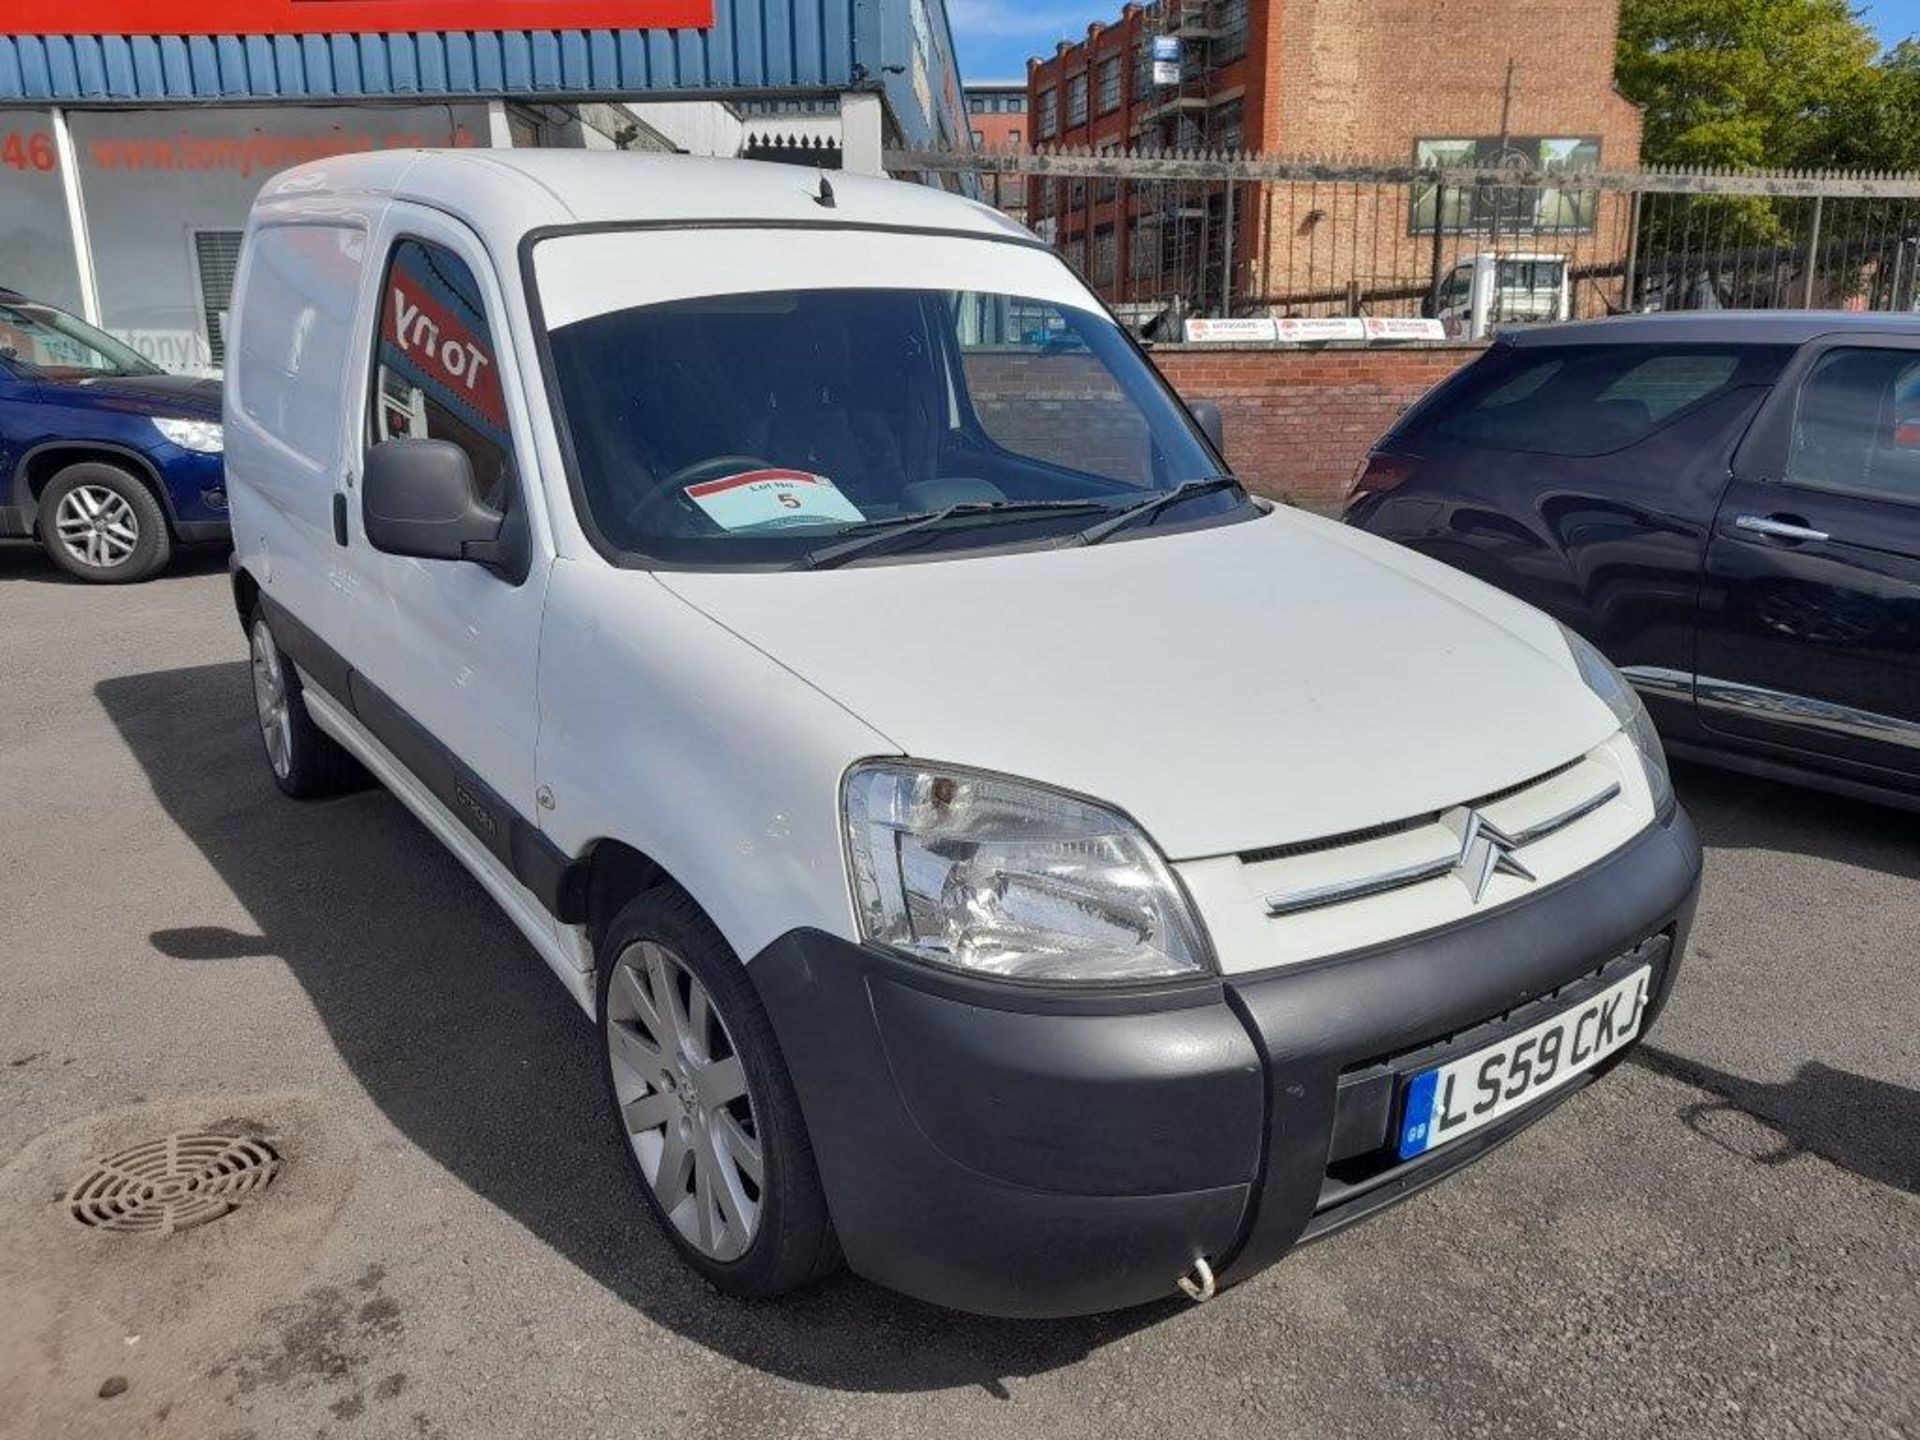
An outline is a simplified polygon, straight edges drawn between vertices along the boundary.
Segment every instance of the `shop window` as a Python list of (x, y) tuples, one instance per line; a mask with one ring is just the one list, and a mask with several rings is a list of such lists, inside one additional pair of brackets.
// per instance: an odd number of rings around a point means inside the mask
[(1117, 57), (1102, 61), (1099, 70), (1098, 112), (1103, 115), (1118, 109), (1121, 103), (1121, 60)]
[(75, 250), (51, 119), (48, 111), (0, 110), (0, 193), (0, 285), (73, 314), (83, 309)]
[(369, 445), (400, 437), (446, 439), (466, 450), (485, 502), (497, 509), (507, 509), (513, 485), (512, 449), (494, 342), (479, 285), (467, 264), (447, 248), (405, 238), (394, 247), (381, 297), (382, 314), (376, 346), (373, 403), (369, 421)]
[[(219, 106), (68, 111), (104, 328), (165, 369), (205, 372), (218, 364), (215, 347), (232, 348), (211, 324), (195, 232), (241, 231), (266, 176), (295, 164), (332, 155), (383, 149), (471, 145), (488, 134), (484, 104), (401, 106)], [(0, 168), (0, 233), (9, 228), (15, 182), (11, 169)]]
[(1088, 76), (1083, 72), (1070, 78), (1068, 85), (1068, 101), (1067, 126), (1073, 128), (1084, 125), (1088, 118)]

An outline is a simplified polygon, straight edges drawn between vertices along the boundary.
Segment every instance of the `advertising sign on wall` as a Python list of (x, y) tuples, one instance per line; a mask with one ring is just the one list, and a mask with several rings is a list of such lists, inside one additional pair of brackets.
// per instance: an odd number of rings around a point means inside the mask
[(1176, 36), (1160, 35), (1152, 38), (1151, 58), (1152, 62), (1152, 82), (1156, 87), (1178, 86), (1181, 82), (1182, 56), (1180, 39)]
[(75, 0), (65, 5), (23, 6), (4, 23), (8, 32), (35, 35), (252, 35), (590, 28), (710, 28), (713, 22), (712, 0), (191, 0)]

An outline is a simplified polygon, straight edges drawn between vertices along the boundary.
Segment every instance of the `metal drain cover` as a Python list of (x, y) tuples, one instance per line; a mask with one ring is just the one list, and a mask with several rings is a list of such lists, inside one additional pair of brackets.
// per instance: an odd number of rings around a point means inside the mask
[(261, 1139), (228, 1135), (177, 1133), (127, 1149), (102, 1160), (65, 1195), (64, 1202), (75, 1221), (90, 1227), (165, 1235), (219, 1218), (274, 1179), (280, 1162), (276, 1151)]

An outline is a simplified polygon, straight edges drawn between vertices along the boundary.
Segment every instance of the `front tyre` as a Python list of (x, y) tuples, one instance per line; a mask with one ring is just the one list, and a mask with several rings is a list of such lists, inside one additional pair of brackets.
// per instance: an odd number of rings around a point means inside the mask
[(146, 579), (164, 569), (171, 555), (171, 538), (162, 508), (152, 492), (129, 472), (113, 464), (89, 461), (69, 465), (55, 474), (42, 492), (39, 503), (39, 530), (43, 548), (56, 565), (79, 579), (95, 583), (130, 583)]
[(743, 965), (699, 907), (679, 889), (664, 885), (636, 897), (614, 918), (600, 947), (598, 1005), (607, 1085), (618, 1133), (652, 1211), (686, 1261), (724, 1293), (745, 1298), (775, 1296), (808, 1283), (838, 1267), (840, 1256), (802, 1116), (772, 1026)]

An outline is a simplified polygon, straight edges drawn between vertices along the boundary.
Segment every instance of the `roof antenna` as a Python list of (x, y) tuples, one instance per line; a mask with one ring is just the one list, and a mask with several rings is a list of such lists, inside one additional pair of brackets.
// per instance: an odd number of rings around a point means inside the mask
[(814, 198), (815, 203), (825, 208), (835, 208), (836, 204), (835, 194), (823, 170), (819, 177), (819, 191)]

